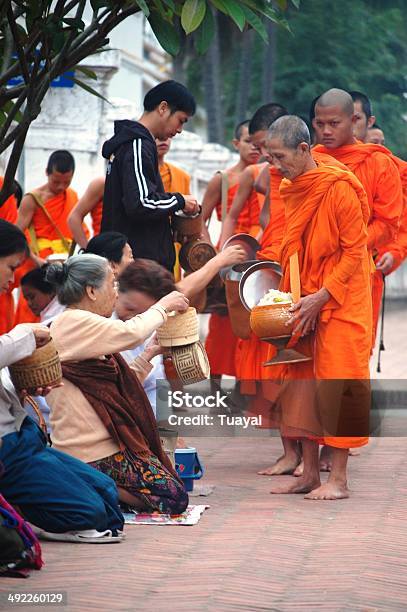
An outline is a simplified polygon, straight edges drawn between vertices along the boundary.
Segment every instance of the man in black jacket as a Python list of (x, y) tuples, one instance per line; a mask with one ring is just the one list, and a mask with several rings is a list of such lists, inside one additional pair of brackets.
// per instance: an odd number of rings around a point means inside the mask
[(171, 215), (181, 209), (187, 214), (193, 214), (199, 211), (197, 200), (189, 194), (165, 193), (159, 172), (157, 150), (154, 138), (165, 140), (181, 132), (189, 117), (193, 115), (196, 107), (194, 98), (183, 85), (174, 81), (166, 81), (156, 86), (146, 94), (144, 101), (144, 112), (139, 121), (124, 120), (114, 122), (114, 136), (103, 144), (102, 155), (108, 160), (101, 231), (118, 231), (126, 235), (135, 257), (151, 259), (156, 261), (172, 271), (175, 263), (175, 255), (171, 225)]

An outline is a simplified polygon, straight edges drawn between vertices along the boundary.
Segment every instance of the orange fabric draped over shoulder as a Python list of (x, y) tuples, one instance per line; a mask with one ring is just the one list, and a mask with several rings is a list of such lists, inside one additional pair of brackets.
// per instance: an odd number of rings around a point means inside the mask
[[(12, 329), (14, 320), (14, 301), (12, 293), (12, 287), (8, 291), (0, 295), (0, 335), (4, 334)], [(10, 196), (0, 208), (0, 218), (11, 223), (15, 224), (17, 220), (17, 203), (14, 196)], [(4, 181), (2, 177), (0, 177), (0, 190)]]
[[(308, 432), (309, 436), (329, 445), (342, 448), (361, 446), (367, 442), (369, 403), (369, 363), (372, 321), (370, 275), (370, 259), (367, 248), (367, 223), (370, 213), (367, 197), (361, 183), (351, 172), (329, 165), (321, 165), (291, 181), (283, 180), (279, 191), (286, 205), (286, 232), (281, 248), (281, 262), (283, 270), (282, 290), (290, 291), (289, 258), (298, 251), (302, 296), (310, 295), (325, 287), (332, 296), (321, 310), (314, 338), (310, 337), (299, 340), (298, 349), (305, 342), (311, 348), (313, 356), (312, 367), (318, 401), (320, 431), (315, 431), (315, 408), (311, 406), (305, 411), (303, 397), (297, 398), (297, 403), (303, 404), (298, 411), (291, 393), (290, 403), (283, 401), (283, 419), (285, 434), (289, 435), (290, 430)], [(285, 380), (296, 380), (301, 369), (310, 372), (310, 364), (292, 364), (286, 367)], [(357, 435), (350, 435), (349, 431), (358, 431)], [(362, 429), (367, 435), (358, 435)]]
[(312, 150), (330, 155), (347, 166), (361, 182), (365, 189), (368, 199), (370, 214), (368, 226), (368, 248), (372, 251), (376, 250), (393, 239), (397, 232), (403, 205), (401, 182), (398, 169), (389, 150), (379, 145), (358, 143), (343, 146), (335, 149), (328, 149), (319, 144)]
[[(229, 317), (216, 314), (211, 315), (209, 323), (209, 330), (205, 345), (211, 368), (211, 373), (218, 376), (223, 374), (235, 376), (240, 379), (241, 353), (237, 351), (239, 340), (233, 333)], [(260, 209), (257, 194), (253, 189), (239, 216), (236, 228), (234, 233), (251, 233), (254, 229), (259, 227), (259, 219)], [(227, 213), (230, 209), (239, 186), (239, 181), (228, 188)], [(217, 219), (221, 220), (222, 214), (221, 201), (216, 206)]]
[(190, 192), (190, 177), (188, 173), (176, 166), (167, 162), (162, 163), (159, 168), (159, 169), (165, 192), (178, 192), (187, 196)]
[[(69, 188), (63, 192), (49, 199), (43, 203), (54, 222), (64, 237), (70, 242), (73, 238), (72, 233), (67, 223), (67, 218), (74, 207), (78, 200), (77, 194), (73, 189)], [(31, 224), (35, 232), (37, 240), (44, 239), (48, 241), (60, 241), (60, 236), (58, 232), (42, 210), (37, 206), (33, 216)], [(15, 315), (14, 325), (27, 322), (38, 322), (39, 318), (32, 314), (24, 297), (21, 292)], [(19, 268), (18, 273), (19, 279), (35, 267), (32, 259), (27, 259), (25, 263)], [(51, 244), (41, 248), (40, 242), (39, 257), (45, 259), (54, 252)]]

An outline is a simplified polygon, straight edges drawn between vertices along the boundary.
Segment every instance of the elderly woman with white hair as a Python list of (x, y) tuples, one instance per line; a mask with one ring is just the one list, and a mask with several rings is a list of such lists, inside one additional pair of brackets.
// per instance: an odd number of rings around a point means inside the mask
[(152, 408), (135, 372), (130, 368), (119, 353), (142, 342), (167, 320), (167, 311), (184, 312), (188, 307), (188, 301), (181, 292), (174, 291), (163, 297), (144, 312), (125, 321), (111, 319), (117, 296), (113, 272), (107, 260), (97, 255), (88, 254), (71, 257), (65, 264), (52, 264), (47, 271), (47, 280), (55, 285), (58, 299), (67, 309), (52, 323), (51, 333), (58, 350), (62, 364), (64, 388), (52, 390), (49, 396), (53, 446), (84, 461), (116, 480), (120, 500), (139, 510), (178, 514), (184, 511), (188, 504), (188, 495), (162, 448)]

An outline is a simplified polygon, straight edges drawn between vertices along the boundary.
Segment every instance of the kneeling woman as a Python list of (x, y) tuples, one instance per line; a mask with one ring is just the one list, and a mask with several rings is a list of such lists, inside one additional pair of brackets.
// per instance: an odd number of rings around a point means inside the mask
[(188, 301), (181, 293), (174, 291), (155, 303), (145, 312), (124, 322), (110, 319), (117, 297), (113, 273), (107, 260), (96, 255), (80, 255), (68, 259), (66, 263), (49, 265), (47, 280), (55, 285), (59, 302), (68, 308), (51, 325), (51, 334), (57, 346), (62, 364), (65, 387), (53, 390), (49, 396), (53, 446), (79, 458), (116, 480), (120, 500), (140, 510), (177, 514), (183, 512), (188, 504), (188, 496), (162, 448), (153, 412), (138, 378), (118, 353), (142, 342), (161, 326), (167, 317), (167, 310), (182, 312), (188, 308)]

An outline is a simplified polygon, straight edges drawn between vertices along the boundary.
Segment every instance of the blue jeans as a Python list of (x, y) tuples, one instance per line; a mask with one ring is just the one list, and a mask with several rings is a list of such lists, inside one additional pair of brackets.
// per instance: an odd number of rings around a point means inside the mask
[(45, 436), (33, 420), (26, 416), (19, 432), (9, 434), (3, 437), (0, 449), (0, 491), (9, 503), (17, 506), (28, 521), (49, 532), (62, 533), (66, 531), (94, 529), (101, 531), (108, 529), (114, 530), (123, 528), (123, 518), (119, 509), (117, 488), (113, 480), (85, 463), (66, 454), (46, 446)]

